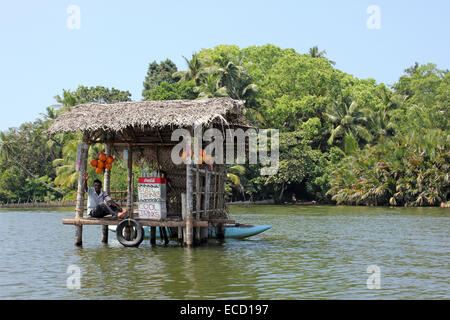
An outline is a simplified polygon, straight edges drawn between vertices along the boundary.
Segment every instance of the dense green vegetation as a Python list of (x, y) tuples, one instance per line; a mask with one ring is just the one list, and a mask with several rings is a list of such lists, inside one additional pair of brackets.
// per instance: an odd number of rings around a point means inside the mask
[[(235, 165), (229, 167), (229, 179), (226, 190), (231, 200), (259, 200), (272, 198), (280, 203), (297, 199), (363, 205), (398, 205), (415, 206), (436, 205), (448, 201), (449, 193), (450, 134), (449, 129), (450, 73), (432, 64), (415, 65), (407, 69), (395, 84), (387, 86), (372, 79), (360, 79), (335, 68), (335, 62), (326, 59), (326, 52), (314, 47), (304, 54), (270, 45), (242, 48), (231, 45), (222, 45), (209, 49), (203, 49), (186, 60), (186, 70), (180, 72), (171, 60), (150, 63), (143, 87), (143, 100), (190, 99), (227, 96), (246, 100), (244, 112), (250, 121), (260, 128), (275, 128), (280, 130), (280, 163), (278, 173), (272, 176), (260, 176), (258, 165)], [(64, 91), (62, 97), (55, 96), (58, 105), (49, 107), (40, 119), (2, 133), (0, 161), (0, 202), (16, 202), (20, 199), (55, 200), (64, 194), (66, 199), (74, 197), (76, 175), (74, 164), (79, 136), (75, 134), (64, 134), (48, 137), (44, 133), (55, 117), (79, 103), (130, 101), (130, 92), (100, 87), (80, 87), (74, 91)], [(125, 171), (119, 160), (112, 184), (112, 189), (122, 189), (125, 185)], [(96, 153), (103, 146), (95, 146), (91, 152)]]

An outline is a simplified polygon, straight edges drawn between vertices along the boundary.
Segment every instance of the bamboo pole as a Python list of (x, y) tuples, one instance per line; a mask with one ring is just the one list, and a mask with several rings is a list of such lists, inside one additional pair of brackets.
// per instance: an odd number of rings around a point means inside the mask
[[(195, 185), (196, 193), (196, 212), (195, 219), (200, 222), (201, 212), (201, 200), (200, 181), (200, 177), (199, 166), (197, 163), (196, 168), (197, 168), (196, 173), (196, 181)], [(195, 228), (195, 242), (198, 243), (200, 242), (201, 231), (200, 228)]]
[(160, 228), (160, 232), (161, 240), (165, 242), (164, 243), (166, 246), (169, 242), (168, 236), (167, 235), (166, 228), (164, 227), (158, 227)]
[[(87, 159), (88, 155), (89, 145), (81, 147), (80, 162), (80, 166), (78, 178), (77, 199), (75, 213), (75, 219), (79, 219), (83, 218), (84, 206), (84, 197), (85, 193), (84, 186), (84, 175), (86, 171), (87, 167)], [(82, 225), (77, 225), (75, 228), (75, 239), (74, 244), (77, 246), (82, 246)], [(85, 141), (87, 137), (86, 132), (83, 136), (83, 141)]]
[(193, 235), (194, 237), (193, 230), (193, 183), (191, 165), (187, 163), (186, 168), (186, 218), (185, 216), (186, 224), (186, 235), (185, 239), (187, 248), (192, 247), (193, 243)]
[(156, 226), (151, 226), (150, 229), (150, 242), (152, 245), (156, 245)]
[[(217, 191), (216, 189), (217, 195), (217, 199), (216, 208), (218, 212), (221, 210), (221, 184), (222, 178), (220, 173), (218, 176), (217, 187)], [(220, 170), (220, 168), (217, 169)]]
[[(209, 210), (210, 202), (211, 176), (211, 172), (208, 170), (206, 173), (205, 180), (205, 184), (204, 188), (205, 192), (204, 197), (204, 208), (203, 219), (209, 220)], [(208, 236), (208, 228), (201, 228), (201, 242), (207, 242)]]
[(213, 207), (214, 211), (217, 211), (217, 196), (218, 192), (217, 188), (218, 184), (218, 178), (219, 174), (216, 166), (215, 171), (216, 169), (214, 180), (214, 194)]
[(133, 178), (132, 163), (133, 163), (132, 159), (133, 155), (132, 152), (132, 148), (129, 144), (128, 149), (128, 159), (127, 164), (128, 170), (127, 191), (127, 210), (130, 216), (130, 218), (133, 218), (133, 210), (134, 206), (133, 197)]
[[(110, 186), (110, 182), (111, 172), (109, 169), (105, 169), (104, 180), (104, 190), (109, 196), (111, 191)], [(108, 243), (108, 225), (104, 225), (106, 226), (102, 226), (102, 243)], [(109, 143), (105, 145), (105, 152), (106, 156), (111, 156), (112, 147), (113, 146)]]
[(220, 168), (220, 173), (218, 181), (218, 209), (223, 215), (224, 209), (224, 194), (225, 178), (223, 174), (223, 167)]
[[(182, 220), (185, 221), (186, 219), (186, 195), (185, 193), (181, 193), (181, 200), (182, 216)], [(178, 236), (179, 242), (183, 245), (186, 240), (186, 231), (185, 227), (178, 227)]]

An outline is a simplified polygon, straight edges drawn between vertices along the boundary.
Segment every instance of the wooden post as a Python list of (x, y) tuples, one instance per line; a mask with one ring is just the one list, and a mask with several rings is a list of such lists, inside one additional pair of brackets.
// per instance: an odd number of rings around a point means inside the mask
[(151, 226), (150, 229), (150, 243), (153, 245), (157, 244), (156, 243), (156, 228), (155, 226)]
[(217, 186), (218, 174), (217, 169), (215, 166), (214, 175), (214, 181), (213, 198), (213, 212), (216, 213), (217, 211)]
[(218, 187), (218, 208), (223, 215), (224, 209), (224, 186), (225, 180), (223, 174), (223, 168), (221, 167), (219, 172)]
[(178, 243), (181, 245), (183, 245), (183, 229), (182, 227), (178, 227), (178, 233), (177, 231), (178, 239)]
[(218, 212), (218, 214), (221, 210), (220, 196), (221, 188), (220, 189), (221, 183), (221, 179), (220, 168), (218, 168), (217, 175), (217, 185), (216, 194), (217, 198), (216, 203), (216, 212)]
[[(109, 196), (110, 194), (110, 182), (111, 172), (109, 169), (105, 169), (104, 180), (104, 190)], [(102, 225), (102, 243), (108, 243), (108, 225), (104, 225), (103, 227)], [(110, 156), (112, 151), (112, 145), (110, 144), (106, 144), (105, 147), (105, 152), (106, 156)]]
[(185, 241), (188, 248), (193, 246), (193, 235), (194, 237), (193, 230), (193, 190), (192, 167), (189, 163), (186, 166), (186, 192), (187, 190), (186, 197), (186, 215), (185, 219), (186, 221), (186, 234)]
[[(196, 165), (196, 182), (195, 186), (196, 192), (196, 212), (195, 219), (200, 222), (201, 214), (201, 197), (200, 182), (200, 178), (199, 165)], [(195, 227), (195, 241), (196, 243), (200, 243), (200, 237), (201, 235), (200, 231), (201, 231), (199, 227)]]
[(166, 227), (162, 226), (161, 228), (160, 226), (160, 232), (161, 240), (164, 241), (164, 242), (166, 246), (169, 242), (168, 235), (167, 237)]
[[(207, 171), (205, 177), (205, 184), (204, 188), (205, 192), (204, 197), (204, 210), (203, 219), (201, 220), (205, 219), (209, 220), (209, 215), (210, 199), (211, 179), (211, 171), (207, 169)], [(201, 228), (201, 242), (207, 242), (208, 236), (208, 228)]]
[(127, 160), (128, 171), (127, 198), (127, 210), (130, 216), (130, 218), (133, 218), (134, 201), (133, 196), (134, 198), (133, 191), (133, 187), (134, 187), (133, 183), (133, 179), (132, 162), (133, 164), (132, 158), (132, 156), (133, 158), (131, 145), (129, 145), (128, 148), (128, 162)]
[[(179, 242), (183, 245), (186, 240), (186, 228), (184, 227), (178, 227), (178, 236)], [(185, 220), (186, 220), (186, 193), (181, 193), (181, 201), (182, 215), (182, 219)]]
[[(87, 161), (88, 155), (89, 145), (84, 145), (81, 149), (80, 160), (80, 166), (78, 179), (77, 200), (76, 202), (75, 217), (77, 219), (83, 218), (84, 208), (84, 196), (85, 192), (84, 187), (84, 175), (86, 171), (87, 167)], [(77, 246), (82, 246), (82, 225), (77, 225), (75, 228), (75, 239), (74, 244)], [(88, 134), (84, 133), (83, 138), (83, 144), (86, 139)]]

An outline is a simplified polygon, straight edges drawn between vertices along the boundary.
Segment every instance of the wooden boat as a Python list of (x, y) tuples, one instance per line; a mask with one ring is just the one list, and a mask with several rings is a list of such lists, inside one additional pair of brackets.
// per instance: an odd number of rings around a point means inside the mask
[[(273, 227), (269, 225), (253, 225), (237, 224), (239, 223), (232, 225), (224, 225), (222, 231), (223, 231), (223, 235), (217, 233), (217, 229), (209, 227), (208, 232), (208, 238), (214, 239), (221, 238), (225, 238), (242, 239), (250, 237), (256, 235), (265, 231)], [(144, 228), (145, 234), (144, 238), (150, 238), (150, 227), (146, 226), (142, 228)], [(172, 233), (170, 227), (164, 227), (169, 238), (176, 237)], [(117, 225), (110, 225), (109, 227), (109, 231), (116, 232)], [(156, 228), (156, 237), (161, 237), (160, 232), (160, 228)]]

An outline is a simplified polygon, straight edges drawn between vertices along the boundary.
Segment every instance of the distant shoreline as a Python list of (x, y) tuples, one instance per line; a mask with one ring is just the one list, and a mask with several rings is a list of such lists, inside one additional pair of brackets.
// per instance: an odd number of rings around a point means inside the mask
[(20, 203), (16, 203), (0, 204), (0, 208), (42, 208), (63, 207), (75, 207), (76, 203), (76, 201), (62, 201), (60, 202), (40, 202)]
[[(18, 203), (0, 204), (0, 209), (5, 208), (44, 208), (67, 207), (76, 207), (76, 201), (62, 201), (60, 202), (42, 202), (22, 203)], [(251, 202), (249, 201), (245, 201), (227, 202), (226, 204), (231, 206), (236, 205), (273, 205), (300, 206), (323, 205), (336, 205), (332, 203), (321, 203), (314, 201), (308, 201), (302, 202), (298, 201), (295, 203), (289, 203), (277, 204), (271, 199), (269, 200), (264, 200)], [(445, 207), (450, 208), (450, 202), (445, 203), (443, 202), (440, 207)], [(352, 205), (345, 205), (348, 206), (354, 206)], [(434, 207), (438, 207), (440, 206), (432, 206)], [(382, 206), (376, 206), (379, 207), (384, 207)], [(85, 204), (86, 207), (86, 201)]]

